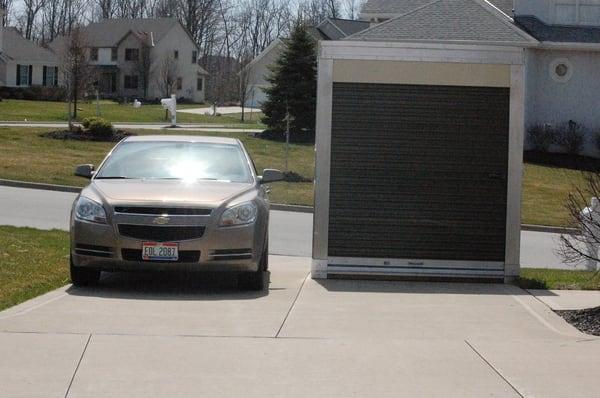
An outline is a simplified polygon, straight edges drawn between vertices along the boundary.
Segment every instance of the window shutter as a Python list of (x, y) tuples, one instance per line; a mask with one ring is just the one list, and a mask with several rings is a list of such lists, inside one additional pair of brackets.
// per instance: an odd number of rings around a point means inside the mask
[(58, 86), (58, 67), (54, 67), (54, 79), (53, 84), (54, 86)]
[(19, 86), (20, 84), (20, 66), (18, 63), (16, 66), (16, 85)]
[(42, 82), (43, 86), (47, 86), (47, 66), (44, 65), (43, 68), (43, 80)]
[(32, 65), (29, 65), (29, 69), (28, 84), (29, 85), (31, 86), (32, 84), (32, 75), (33, 69)]

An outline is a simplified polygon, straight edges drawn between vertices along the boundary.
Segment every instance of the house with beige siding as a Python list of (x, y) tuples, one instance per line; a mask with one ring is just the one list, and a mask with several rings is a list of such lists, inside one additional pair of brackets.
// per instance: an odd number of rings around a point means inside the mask
[[(176, 94), (178, 98), (194, 102), (203, 102), (205, 98), (205, 84), (208, 74), (198, 63), (199, 49), (189, 33), (176, 18), (107, 19), (87, 25), (84, 30), (84, 38), (88, 51), (89, 63), (95, 67), (98, 91), (103, 98), (119, 98), (155, 100)], [(57, 39), (50, 45), (57, 52), (63, 39)]]

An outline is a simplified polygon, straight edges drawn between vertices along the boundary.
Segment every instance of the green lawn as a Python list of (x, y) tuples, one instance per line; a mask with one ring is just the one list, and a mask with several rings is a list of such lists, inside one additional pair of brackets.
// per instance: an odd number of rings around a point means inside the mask
[[(67, 140), (63, 141), (39, 137), (40, 133), (49, 129), (6, 127), (0, 129), (0, 178), (27, 181), (78, 186), (87, 184), (87, 180), (73, 175), (74, 167), (79, 164), (88, 163), (98, 165), (114, 144), (110, 143), (88, 142)], [(200, 135), (214, 135), (236, 137), (243, 141), (255, 162), (259, 171), (265, 168), (277, 168), (283, 170), (285, 145), (281, 143), (255, 138), (242, 133), (202, 133)], [(305, 205), (313, 205), (313, 183), (297, 183), (279, 182), (272, 185), (271, 201), (278, 203)], [(290, 144), (289, 169), (312, 180), (314, 174), (314, 146)], [(179, 134), (171, 132), (144, 130), (135, 130), (139, 134)], [(195, 134), (187, 131), (183, 134)]]
[(68, 269), (69, 257), (69, 244), (68, 233), (63, 231), (43, 231), (27, 228), (0, 226), (0, 310), (4, 309), (59, 287), (69, 282), (69, 273)]
[(600, 290), (600, 273), (591, 271), (569, 270), (539, 269), (529, 268), (522, 268), (520, 277), (516, 283), (521, 287), (527, 289), (546, 289), (569, 290)]
[(568, 213), (564, 206), (568, 193), (573, 191), (574, 186), (583, 184), (584, 181), (582, 172), (578, 171), (554, 167), (526, 164), (525, 166), (523, 182), (523, 196), (522, 219), (523, 223), (530, 224), (557, 226), (563, 226), (567, 224), (568, 220)]
[[(85, 184), (85, 180), (72, 175), (74, 166), (83, 163), (98, 164), (113, 144), (88, 142), (50, 140), (38, 137), (39, 133), (45, 129), (9, 127), (0, 129), (0, 178), (81, 186)], [(558, 226), (565, 226), (568, 218), (564, 205), (568, 192), (576, 185), (583, 183), (582, 172), (561, 168), (526, 164), (524, 169), (522, 221), (527, 224)], [(255, 160), (259, 169), (270, 167), (284, 169), (284, 144), (250, 137), (242, 133), (198, 133), (208, 135), (222, 135), (240, 138), (245, 144)], [(277, 183), (272, 185), (272, 202), (292, 204), (313, 205), (313, 183)], [(290, 170), (312, 179), (314, 175), (314, 154), (313, 147), (308, 145), (291, 145), (290, 160)], [(142, 134), (157, 134), (157, 132), (138, 130)], [(175, 134), (171, 132), (161, 131), (160, 134)]]
[[(67, 105), (63, 102), (18, 100), (7, 99), (0, 101), (0, 121), (67, 121)], [(144, 105), (140, 108), (135, 108), (130, 104), (121, 105), (113, 101), (101, 100), (100, 105), (101, 116), (112, 122), (151, 123), (165, 123), (165, 111), (161, 105)], [(204, 123), (233, 125), (242, 123), (239, 114), (235, 114), (220, 116), (212, 116), (177, 113), (177, 119), (179, 123)], [(96, 116), (96, 102), (80, 102), (78, 106), (78, 120), (91, 116)], [(178, 109), (208, 107), (208, 105), (188, 104), (179, 104)], [(244, 124), (258, 124), (260, 115), (252, 114), (252, 120), (246, 120)]]

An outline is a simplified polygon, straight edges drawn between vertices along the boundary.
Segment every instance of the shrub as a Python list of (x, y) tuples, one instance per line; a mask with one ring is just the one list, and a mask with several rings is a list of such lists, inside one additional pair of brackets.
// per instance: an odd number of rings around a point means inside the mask
[(535, 150), (544, 152), (548, 152), (549, 147), (556, 142), (556, 132), (550, 125), (544, 124), (546, 125), (535, 125), (529, 128), (527, 132), (527, 140), (530, 146)]
[(570, 120), (569, 122), (559, 127), (557, 137), (557, 143), (563, 148), (566, 153), (573, 155), (577, 155), (582, 152), (585, 141), (585, 131), (582, 125)]
[(31, 86), (29, 87), (0, 87), (0, 97), (10, 99), (16, 99), (48, 101), (63, 101), (66, 97), (66, 91), (64, 87)]
[(108, 137), (113, 135), (114, 131), (112, 124), (108, 121), (99, 117), (94, 118), (88, 118), (90, 119), (87, 126), (84, 125), (90, 134), (94, 136), (101, 137)]
[(82, 120), (82, 124), (84, 128), (89, 129), (90, 126), (92, 122), (94, 122), (98, 120), (104, 120), (104, 119), (100, 117), (93, 116), (91, 117), (87, 117)]

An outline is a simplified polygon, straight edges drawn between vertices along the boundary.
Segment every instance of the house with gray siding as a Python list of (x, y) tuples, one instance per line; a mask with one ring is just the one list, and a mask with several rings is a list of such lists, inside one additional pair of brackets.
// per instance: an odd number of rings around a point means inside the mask
[[(243, 76), (247, 81), (247, 92), (245, 105), (249, 107), (259, 107), (266, 98), (264, 91), (269, 85), (267, 81), (267, 77), (270, 72), (269, 68), (276, 60), (279, 56), (284, 46), (284, 39), (278, 38), (272, 42), (244, 68)], [(328, 18), (318, 25), (309, 27), (308, 31), (310, 35), (315, 41), (328, 40), (339, 40), (349, 35), (369, 27), (369, 22), (332, 18)]]
[[(132, 98), (154, 100), (176, 94), (178, 98), (201, 103), (205, 100), (205, 81), (209, 74), (198, 63), (199, 49), (189, 33), (176, 18), (140, 18), (138, 19), (106, 19), (90, 24), (84, 28), (84, 38), (88, 53), (89, 63), (95, 67), (97, 80), (96, 84), (101, 96), (107, 98)], [(51, 48), (58, 52), (65, 39), (61, 38), (51, 43)]]
[[(525, 127), (529, 128), (536, 125), (560, 126), (572, 121), (582, 124), (591, 135), (600, 131), (600, 0), (472, 0), (473, 6), (485, 9), (486, 13), (472, 12), (464, 8), (464, 4), (458, 0), (368, 0), (362, 8), (360, 19), (371, 22), (371, 28), (342, 40), (379, 40), (413, 42), (456, 44), (479, 41), (482, 45), (492, 26), (488, 21), (491, 15), (501, 18), (502, 22), (519, 31), (521, 36), (530, 38), (523, 47), (525, 74)], [(592, 135), (588, 136), (584, 151), (588, 154), (597, 154)], [(438, 14), (444, 3), (449, 8), (445, 14)], [(460, 10), (457, 15), (451, 10)], [(444, 34), (440, 35), (440, 29), (444, 29)], [(497, 33), (498, 41), (503, 39)]]
[(54, 53), (23, 37), (17, 29), (13, 27), (0, 27), (0, 86), (9, 87), (50, 86), (57, 86), (59, 83), (59, 71), (57, 58)]

